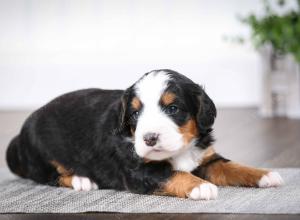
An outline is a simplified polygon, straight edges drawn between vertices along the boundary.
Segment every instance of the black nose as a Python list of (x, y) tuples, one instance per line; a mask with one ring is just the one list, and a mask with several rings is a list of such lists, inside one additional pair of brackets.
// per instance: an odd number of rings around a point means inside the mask
[(159, 135), (155, 133), (148, 133), (144, 135), (143, 139), (145, 142), (147, 146), (151, 146), (151, 147), (155, 145), (157, 143), (158, 137)]

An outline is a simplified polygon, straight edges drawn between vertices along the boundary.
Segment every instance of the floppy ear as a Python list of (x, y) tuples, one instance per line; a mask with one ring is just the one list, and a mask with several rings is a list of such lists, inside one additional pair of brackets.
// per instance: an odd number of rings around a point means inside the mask
[(200, 129), (204, 129), (206, 130), (211, 128), (214, 122), (217, 112), (216, 113), (216, 108), (213, 102), (205, 92), (203, 88), (201, 86), (197, 85), (198, 88), (197, 97), (199, 103), (198, 110), (196, 116), (197, 123), (200, 128)]
[(128, 134), (126, 133), (129, 132), (128, 116), (127, 115), (128, 108), (128, 104), (130, 93), (130, 89), (126, 89), (128, 90), (125, 90), (123, 95), (122, 95), (120, 104), (119, 125), (119, 132), (124, 134)]
[(128, 98), (127, 89), (122, 96), (121, 99), (120, 107), (119, 124), (119, 128), (120, 126), (121, 130), (123, 130), (122, 127), (123, 129), (126, 123), (127, 108)]

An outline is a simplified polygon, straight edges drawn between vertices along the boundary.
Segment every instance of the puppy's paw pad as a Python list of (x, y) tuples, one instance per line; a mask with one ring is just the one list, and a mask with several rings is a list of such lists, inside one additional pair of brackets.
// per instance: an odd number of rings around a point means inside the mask
[(284, 184), (283, 180), (278, 172), (269, 172), (260, 179), (258, 183), (258, 186), (263, 188), (270, 187), (275, 187), (280, 186)]
[(94, 189), (98, 189), (98, 188), (97, 184), (93, 182), (88, 178), (87, 177), (73, 176), (72, 181), (72, 186), (74, 190), (79, 191), (89, 191)]
[(193, 188), (191, 192), (189, 193), (188, 197), (194, 200), (205, 200), (216, 199), (218, 194), (218, 189), (216, 185), (209, 183), (203, 183), (198, 186)]

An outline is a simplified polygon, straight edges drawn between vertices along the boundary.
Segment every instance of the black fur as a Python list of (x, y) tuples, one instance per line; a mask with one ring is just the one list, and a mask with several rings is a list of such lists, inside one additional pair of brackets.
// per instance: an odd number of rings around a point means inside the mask
[[(160, 184), (166, 181), (173, 173), (171, 165), (167, 161), (145, 163), (143, 159), (138, 157), (134, 150), (134, 145), (127, 139), (132, 136), (131, 129), (135, 129), (136, 123), (132, 118), (133, 111), (130, 106), (130, 102), (135, 94), (134, 88), (130, 87), (126, 91), (118, 90), (111, 90), (91, 89), (81, 90), (62, 95), (36, 111), (25, 121), (20, 133), (11, 142), (7, 151), (7, 163), (11, 170), (22, 177), (32, 179), (40, 183), (57, 186), (59, 174), (50, 162), (55, 160), (79, 176), (85, 176), (97, 183), (100, 188), (127, 190), (138, 193), (152, 193), (159, 188)], [(206, 148), (212, 143), (211, 128), (216, 116), (216, 110), (214, 105), (201, 87), (182, 75), (172, 70), (163, 70), (168, 72), (172, 79), (167, 87), (181, 97), (176, 101), (182, 111), (173, 119), (178, 125), (182, 124), (190, 117), (196, 118), (199, 130), (199, 137), (197, 145), (202, 148)]]
[(212, 130), (212, 126), (217, 114), (215, 105), (209, 97), (205, 92), (203, 88), (197, 84), (196, 84), (191, 80), (183, 75), (171, 70), (164, 70), (169, 72), (171, 76), (174, 80), (169, 83), (169, 88), (177, 94), (179, 93), (182, 98), (181, 99), (185, 104), (187, 110), (192, 117), (196, 118), (199, 132), (199, 138), (196, 145), (203, 149), (207, 148), (209, 146), (214, 142), (214, 138), (211, 134)]

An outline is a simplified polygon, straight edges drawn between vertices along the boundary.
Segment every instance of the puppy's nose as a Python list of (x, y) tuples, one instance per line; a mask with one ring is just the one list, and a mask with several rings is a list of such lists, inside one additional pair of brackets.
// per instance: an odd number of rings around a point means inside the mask
[(146, 133), (143, 137), (144, 142), (145, 140), (146, 145), (151, 147), (155, 145), (157, 143), (158, 137), (159, 135), (155, 133)]

